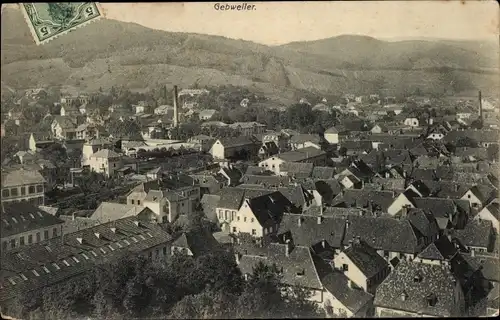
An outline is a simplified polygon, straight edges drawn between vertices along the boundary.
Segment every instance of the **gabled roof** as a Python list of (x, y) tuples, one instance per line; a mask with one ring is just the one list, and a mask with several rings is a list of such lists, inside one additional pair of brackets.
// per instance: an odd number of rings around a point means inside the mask
[(26, 202), (21, 202), (17, 203), (2, 203), (2, 211), (0, 215), (1, 219), (0, 223), (1, 233), (1, 237), (3, 238), (37, 229), (46, 228), (52, 226), (57, 226), (65, 222), (51, 214), (50, 214), (45, 211)]
[(456, 248), (446, 236), (442, 236), (432, 243), (427, 246), (418, 256), (419, 258), (423, 259), (438, 260), (442, 261), (446, 260), (450, 260), (454, 257), (457, 252)]
[(285, 152), (274, 156), (273, 157), (281, 159), (284, 161), (289, 162), (296, 162), (307, 161), (308, 159), (317, 157), (322, 155), (326, 155), (327, 154), (323, 151), (314, 147), (305, 147), (307, 148), (303, 148), (292, 151)]
[(291, 176), (299, 179), (302, 178), (306, 178), (310, 176), (312, 172), (314, 164), (312, 163), (289, 162), (288, 162), (287, 162), (280, 164), (280, 169), (282, 172), (286, 172), (288, 176)]
[(254, 175), (244, 175), (241, 180), (242, 183), (247, 184), (260, 185), (264, 187), (278, 187), (287, 185), (291, 182), (291, 178), (287, 176), (280, 176)]
[(220, 200), (218, 204), (218, 208), (221, 208), (233, 210), (239, 210), (244, 199), (247, 198), (251, 199), (251, 198), (260, 196), (272, 193), (274, 190), (260, 189), (245, 189), (236, 187), (232, 188), (224, 188), (220, 194)]
[(358, 268), (367, 278), (371, 278), (376, 275), (383, 270), (388, 267), (387, 261), (378, 254), (376, 250), (372, 247), (364, 240), (354, 239), (351, 245), (346, 248), (343, 252)]
[(120, 155), (113, 151), (108, 149), (101, 149), (92, 155), (91, 157), (96, 158), (103, 158), (107, 159), (120, 157)]
[(189, 232), (184, 232), (172, 243), (172, 247), (177, 247), (189, 249), (193, 254), (194, 256), (198, 256), (204, 253), (212, 251), (218, 248), (219, 244), (216, 240), (211, 233), (204, 230), (205, 231)]
[(32, 170), (26, 170), (22, 168), (12, 171), (6, 171), (8, 172), (3, 171), (1, 175), (1, 184), (2, 188), (32, 184), (42, 184), (46, 182), (42, 175), (38, 171)]
[(493, 202), (491, 203), (485, 207), (496, 219), (496, 220), (500, 220), (500, 204), (497, 202)]
[(279, 223), (282, 217), (284, 212), (290, 212), (293, 205), (282, 193), (277, 191), (272, 193), (248, 199), (248, 204), (253, 213), (257, 219), (261, 226), (265, 226), (270, 220), (274, 223)]
[(489, 248), (491, 239), (490, 237), (492, 230), (492, 225), (490, 221), (484, 220), (472, 220), (467, 223), (464, 229), (458, 230), (453, 230), (452, 237), (460, 242), (464, 246), (478, 247)]
[(372, 295), (362, 290), (354, 289), (350, 288), (348, 283), (349, 279), (342, 272), (334, 271), (327, 274), (321, 278), (321, 281), (326, 290), (328, 290), (341, 304), (347, 308), (354, 314), (355, 314), (360, 310), (368, 303), (373, 299)]
[(312, 171), (311, 176), (314, 179), (323, 179), (321, 180), (329, 179), (333, 178), (335, 172), (335, 168), (331, 167), (315, 166), (314, 166)]
[[(400, 261), (398, 265), (378, 287), (376, 291), (374, 304), (378, 307), (382, 307), (427, 315), (444, 317), (449, 316), (454, 316), (455, 305), (454, 300), (455, 289), (454, 276), (450, 270), (439, 265), (427, 264), (415, 262)], [(435, 306), (429, 306), (428, 301), (428, 297), (435, 302)]]
[(278, 233), (280, 235), (290, 234), (293, 240), (293, 243), (297, 245), (310, 247), (324, 240), (333, 248), (341, 248), (344, 235), (346, 218), (341, 216), (335, 217), (321, 217), (309, 215), (295, 214), (291, 214), (285, 213), (279, 226)]
[(321, 142), (321, 138), (319, 135), (315, 134), (295, 134), (297, 135), (293, 135), (290, 140), (290, 143), (295, 144), (301, 144), (307, 142), (311, 142), (317, 144)]
[(143, 208), (139, 206), (117, 203), (111, 202), (102, 202), (99, 206), (90, 217), (92, 219), (97, 220), (103, 223), (112, 221), (131, 216), (137, 215)]
[(332, 206), (343, 206), (344, 203), (348, 207), (366, 208), (372, 205), (375, 207), (380, 207), (382, 212), (386, 212), (389, 207), (393, 202), (395, 195), (393, 191), (379, 191), (375, 190), (355, 189), (346, 189), (335, 197), (332, 202)]

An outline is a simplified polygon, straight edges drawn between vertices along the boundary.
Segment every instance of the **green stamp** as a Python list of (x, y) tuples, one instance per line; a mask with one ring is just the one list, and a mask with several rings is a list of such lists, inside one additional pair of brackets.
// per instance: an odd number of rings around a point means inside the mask
[(41, 44), (48, 42), (52, 39), (91, 22), (102, 17), (102, 12), (96, 2), (73, 2), (71, 3), (23, 3), (21, 7), (36, 43)]

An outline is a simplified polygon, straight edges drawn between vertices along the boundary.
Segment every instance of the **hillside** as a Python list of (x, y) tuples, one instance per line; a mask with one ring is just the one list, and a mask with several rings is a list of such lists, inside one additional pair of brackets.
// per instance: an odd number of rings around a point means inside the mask
[(355, 36), (342, 36), (324, 40), (293, 43), (282, 46), (272, 47), (241, 40), (228, 39), (223, 37), (152, 30), (136, 24), (103, 19), (40, 46), (35, 45), (19, 9), (5, 9), (2, 13), (2, 40), (1, 63), (2, 87), (21, 88), (63, 84), (76, 86), (89, 91), (121, 85), (134, 89), (141, 89), (161, 84), (189, 86), (196, 82), (200, 85), (222, 85), (229, 84), (245, 86), (266, 94), (290, 100), (303, 90), (321, 93), (339, 94), (346, 91), (364, 93), (384, 89), (395, 94), (417, 87), (425, 92), (450, 90), (463, 91), (480, 89), (488, 91), (498, 86), (498, 79), (492, 69), (499, 66), (490, 51), (483, 49), (474, 51), (474, 46), (461, 46), (455, 43), (420, 41), (387, 42), (367, 37)]

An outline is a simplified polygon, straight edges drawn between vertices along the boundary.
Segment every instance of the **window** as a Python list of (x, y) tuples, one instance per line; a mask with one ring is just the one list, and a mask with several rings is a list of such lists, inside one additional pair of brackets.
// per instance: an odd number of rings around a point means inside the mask
[(137, 200), (137, 205), (140, 205), (141, 203), (141, 201), (139, 200)]
[(60, 270), (59, 264), (58, 266), (56, 263), (52, 263), (52, 265), (56, 270)]
[(28, 244), (32, 244), (33, 240), (33, 236), (32, 235), (28, 235)]
[(157, 259), (159, 256), (159, 249), (156, 249), (155, 252)]
[(167, 252), (167, 248), (165, 247), (163, 247), (163, 255), (166, 256)]
[(21, 187), (21, 195), (26, 195), (26, 188), (25, 187)]
[(11, 191), (11, 196), (18, 196), (18, 189), (16, 188), (11, 188), (10, 193)]
[(153, 237), (151, 233), (149, 232), (145, 233), (151, 238)]
[(237, 228), (235, 227), (233, 227), (233, 233), (236, 233), (237, 232)]
[(256, 229), (252, 229), (252, 235), (256, 235)]
[(72, 259), (77, 263), (81, 262), (79, 260), (76, 256), (72, 256)]
[(100, 251), (104, 254), (106, 254), (107, 253), (105, 249), (104, 248), (100, 248)]
[(9, 282), (13, 285), (16, 285), (16, 283), (14, 279), (15, 278), (9, 278)]
[(2, 197), (9, 197), (10, 195), (10, 190), (8, 189), (3, 189), (2, 192)]
[(49, 237), (49, 232), (50, 231), (46, 230), (44, 232), (44, 240), (47, 240)]
[(240, 216), (237, 216), (237, 220), (240, 221)]
[(6, 241), (5, 240), (2, 244), (2, 248), (4, 251), (7, 250), (8, 246), (8, 242)]
[(247, 222), (247, 218), (245, 216), (244, 218), (244, 222)]
[(134, 204), (134, 199), (131, 199), (131, 204)]
[(126, 240), (123, 240), (126, 245), (130, 245), (130, 242), (129, 241), (125, 239)]
[(39, 193), (43, 192), (43, 186), (41, 185), (37, 185), (36, 188), (37, 193)]
[(89, 257), (84, 253), (80, 254), (83, 256), (85, 260), (89, 260)]
[(138, 242), (137, 238), (133, 237), (130, 238), (136, 243)]
[(97, 255), (94, 251), (90, 251), (91, 254), (95, 257), (97, 257)]
[(26, 276), (25, 275), (21, 273), (19, 276), (24, 280), (26, 280), (24, 281), (28, 280)]
[(25, 241), (24, 236), (21, 236), (20, 239), (20, 246), (21, 246), (25, 245)]
[(31, 270), (34, 275), (38, 277), (39, 276), (40, 276), (38, 272), (37, 271), (33, 269), (34, 270)]
[(44, 273), (48, 273), (46, 274), (50, 273), (49, 269), (47, 267), (43, 266), (42, 269), (46, 272)]
[(152, 257), (152, 253), (151, 250), (148, 254), (149, 259), (153, 258)]
[(70, 265), (66, 260), (62, 260), (63, 264), (64, 264), (69, 267)]
[(251, 218), (251, 222), (253, 223), (254, 222), (254, 218)]
[(53, 228), (53, 237), (56, 237), (57, 235), (57, 228)]
[(108, 248), (112, 251), (116, 250), (110, 245), (108, 245)]
[(140, 234), (142, 235), (139, 235), (139, 236), (142, 240), (146, 240), (147, 239), (143, 236), (145, 235)]
[(36, 235), (36, 242), (40, 242), (41, 241), (41, 237), (40, 232), (37, 232)]
[(123, 246), (118, 242), (114, 243), (116, 244), (118, 248), (122, 248)]
[(29, 186), (28, 189), (28, 193), (31, 194), (35, 193), (35, 186)]
[(348, 271), (348, 265), (347, 264), (343, 264), (342, 267), (343, 271)]

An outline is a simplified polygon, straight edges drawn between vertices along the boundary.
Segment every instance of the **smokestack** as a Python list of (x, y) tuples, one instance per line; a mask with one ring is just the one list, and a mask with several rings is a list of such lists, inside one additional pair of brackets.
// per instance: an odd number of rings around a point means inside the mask
[(479, 113), (481, 124), (482, 126), (483, 121), (483, 117), (482, 102), (482, 98), (481, 91), (478, 92), (479, 104)]
[(173, 126), (176, 128), (178, 127), (178, 98), (177, 87), (175, 84), (173, 92), (174, 96), (173, 98), (174, 112)]

